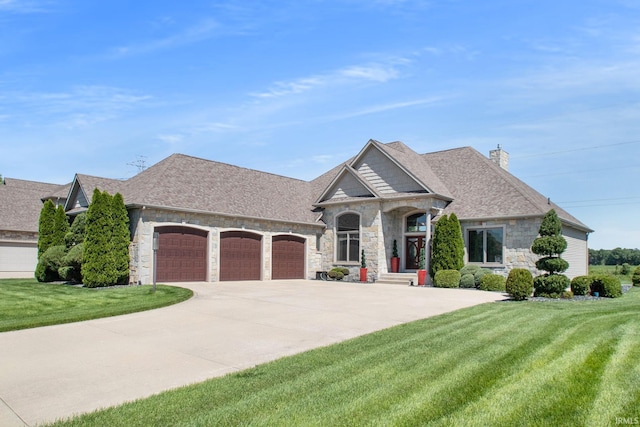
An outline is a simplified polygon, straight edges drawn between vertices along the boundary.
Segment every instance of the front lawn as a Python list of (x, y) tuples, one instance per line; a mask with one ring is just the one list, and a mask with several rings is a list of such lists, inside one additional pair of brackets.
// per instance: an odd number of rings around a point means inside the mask
[(307, 352), (233, 374), (54, 424), (58, 426), (146, 426), (150, 425), (193, 426), (231, 425), (282, 426), (302, 425), (329, 426), (389, 425), (398, 426), (434, 425), (439, 426), (595, 426), (614, 425), (640, 418), (640, 289), (633, 289), (621, 298), (609, 300), (537, 302), (503, 302), (487, 304), (392, 328), (331, 346)]
[(2, 279), (0, 283), (0, 332), (113, 316), (158, 308), (186, 300), (192, 296), (192, 290), (175, 287), (158, 285), (155, 295), (151, 286), (138, 286), (92, 289), (59, 284), (44, 284), (32, 279)]

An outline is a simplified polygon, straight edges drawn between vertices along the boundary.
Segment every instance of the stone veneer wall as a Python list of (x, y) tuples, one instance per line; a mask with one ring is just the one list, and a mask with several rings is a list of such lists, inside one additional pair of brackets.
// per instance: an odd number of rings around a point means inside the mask
[(263, 247), (262, 280), (271, 280), (271, 236), (291, 233), (306, 238), (306, 262), (307, 278), (315, 278), (315, 272), (322, 269), (322, 258), (316, 247), (316, 238), (323, 232), (323, 228), (310, 225), (296, 224), (265, 220), (240, 218), (148, 208), (129, 211), (132, 236), (130, 251), (131, 260), (130, 269), (130, 283), (152, 283), (152, 275), (153, 253), (153, 231), (155, 226), (172, 225), (183, 225), (203, 229), (209, 231), (209, 262), (208, 269), (209, 281), (215, 282), (219, 280), (219, 267), (218, 260), (220, 233), (229, 230), (242, 230), (259, 234), (263, 236)]
[(542, 273), (535, 268), (535, 263), (539, 258), (539, 256), (531, 252), (531, 246), (538, 233), (541, 222), (541, 218), (533, 219), (514, 219), (487, 221), (461, 221), (461, 226), (463, 231), (465, 242), (465, 263), (467, 255), (466, 252), (467, 242), (467, 238), (465, 230), (468, 227), (478, 227), (505, 226), (504, 263), (499, 267), (494, 267), (488, 266), (487, 268), (494, 270), (495, 273), (507, 276), (510, 270), (514, 268), (521, 268), (528, 269), (535, 276)]

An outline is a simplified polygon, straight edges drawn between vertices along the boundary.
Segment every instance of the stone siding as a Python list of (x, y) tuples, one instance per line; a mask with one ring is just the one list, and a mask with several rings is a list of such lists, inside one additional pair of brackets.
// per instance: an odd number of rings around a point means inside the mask
[(487, 221), (461, 221), (461, 227), (464, 233), (465, 245), (465, 264), (467, 261), (467, 253), (466, 248), (468, 245), (465, 229), (469, 227), (504, 227), (505, 231), (505, 241), (503, 242), (504, 260), (500, 266), (494, 266), (490, 265), (482, 266), (493, 270), (496, 274), (500, 274), (506, 277), (511, 269), (516, 268), (523, 268), (529, 270), (535, 276), (541, 273), (535, 268), (535, 263), (539, 258), (539, 256), (531, 252), (531, 246), (538, 233), (541, 222), (541, 218), (533, 219), (514, 219)]
[(153, 279), (153, 231), (156, 226), (177, 225), (202, 229), (209, 231), (208, 246), (208, 280), (212, 282), (219, 281), (219, 251), (220, 233), (229, 230), (242, 230), (255, 233), (263, 236), (262, 243), (263, 253), (262, 270), (262, 280), (271, 280), (271, 241), (273, 235), (290, 234), (300, 236), (306, 239), (306, 278), (315, 278), (315, 272), (322, 269), (322, 258), (316, 247), (316, 237), (323, 229), (312, 225), (294, 224), (274, 221), (223, 216), (147, 208), (130, 211), (132, 239), (130, 250), (131, 257), (130, 276), (131, 283), (151, 283)]

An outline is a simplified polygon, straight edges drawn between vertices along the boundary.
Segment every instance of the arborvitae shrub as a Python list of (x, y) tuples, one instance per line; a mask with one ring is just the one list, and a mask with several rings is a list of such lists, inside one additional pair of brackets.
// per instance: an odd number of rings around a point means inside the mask
[(459, 288), (475, 288), (476, 286), (474, 276), (473, 274), (467, 273), (468, 274), (461, 275)]
[(54, 203), (50, 200), (46, 200), (40, 213), (39, 220), (38, 243), (38, 258), (40, 258), (48, 248), (52, 246), (54, 229), (54, 225), (56, 210)]
[(593, 275), (591, 285), (591, 293), (598, 292), (600, 296), (605, 297), (614, 298), (622, 296), (622, 288), (620, 280), (616, 276), (610, 275)]
[(52, 238), (52, 246), (65, 245), (65, 235), (69, 232), (70, 228), (68, 220), (64, 209), (62, 205), (58, 205), (55, 211)]
[(57, 246), (52, 246), (42, 254), (38, 262), (35, 273), (36, 279), (40, 282), (50, 282), (60, 280), (60, 277), (57, 270), (63, 265), (63, 260), (66, 254), (66, 248), (63, 244)]
[(129, 276), (129, 263), (130, 259), (129, 250), (130, 242), (129, 219), (122, 195), (117, 192), (111, 199), (112, 204), (111, 208), (113, 219), (113, 228), (111, 242), (112, 260), (116, 284), (127, 284)]
[(506, 291), (506, 281), (504, 277), (496, 274), (486, 274), (481, 278), (479, 289), (487, 291)]
[(459, 286), (461, 277), (459, 270), (441, 270), (436, 272), (434, 279), (434, 287), (443, 288), (456, 288)]
[(99, 287), (117, 284), (118, 276), (114, 267), (111, 239), (114, 226), (111, 197), (108, 193), (94, 189), (92, 200), (87, 212), (86, 223), (86, 233), (83, 251), (82, 274), (84, 284), (88, 287)]
[(534, 287), (535, 289), (534, 296), (538, 297), (555, 298), (559, 298), (562, 293), (568, 288), (570, 287), (570, 279), (564, 275), (553, 274), (538, 276), (534, 279)]
[(433, 279), (437, 271), (444, 270), (460, 270), (464, 265), (464, 242), (459, 221), (453, 212), (450, 216), (444, 215), (437, 222), (434, 229), (431, 264), (429, 273)]
[(592, 279), (590, 276), (575, 276), (571, 281), (571, 290), (574, 295), (582, 296), (586, 295), (590, 290)]
[(634, 271), (634, 272), (632, 276), (632, 284), (635, 286), (640, 286), (640, 266), (638, 266)]
[(505, 288), (506, 292), (516, 301), (520, 301), (530, 297), (533, 292), (533, 276), (529, 270), (520, 268), (515, 268), (510, 271), (506, 281)]

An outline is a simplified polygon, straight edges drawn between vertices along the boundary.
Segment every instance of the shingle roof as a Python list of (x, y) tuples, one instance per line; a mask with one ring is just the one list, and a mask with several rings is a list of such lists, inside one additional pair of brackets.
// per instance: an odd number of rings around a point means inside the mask
[(401, 142), (396, 142), (385, 144), (374, 141), (379, 147), (393, 158), (412, 174), (422, 182), (428, 189), (437, 194), (451, 199), (451, 194), (449, 190), (429, 164), (425, 162), (423, 157)]
[(0, 184), (0, 230), (18, 231), (27, 232), (38, 232), (39, 224), (39, 217), (43, 204), (41, 199), (60, 190), (60, 185), (9, 178), (5, 178), (5, 184)]
[(446, 209), (444, 213), (453, 212), (461, 219), (496, 218), (534, 216), (541, 216), (551, 209), (555, 209), (560, 218), (573, 224), (587, 231), (592, 231), (584, 224), (563, 209), (553, 203), (549, 203), (547, 198), (471, 147), (464, 147), (455, 149), (424, 154), (423, 157), (452, 193), (454, 200)]
[[(291, 222), (316, 223), (317, 215), (312, 212), (313, 192), (314, 185), (308, 182), (222, 163), (179, 154), (174, 154), (125, 182), (115, 182), (95, 183), (98, 188), (109, 191), (104, 185), (111, 185), (118, 187), (127, 205), (143, 205), (200, 211)], [(81, 177), (84, 185), (85, 177)]]

